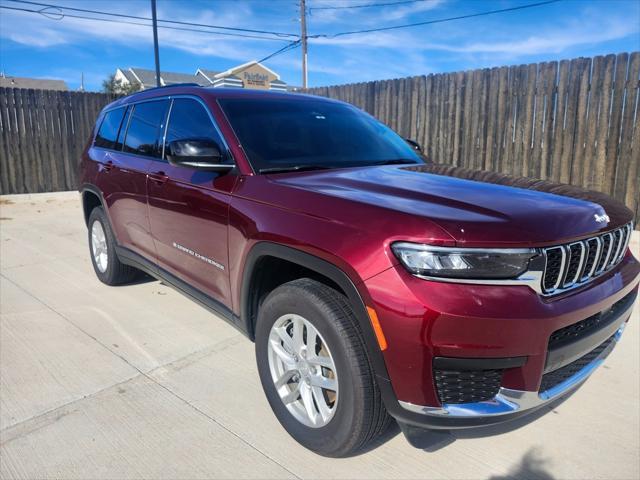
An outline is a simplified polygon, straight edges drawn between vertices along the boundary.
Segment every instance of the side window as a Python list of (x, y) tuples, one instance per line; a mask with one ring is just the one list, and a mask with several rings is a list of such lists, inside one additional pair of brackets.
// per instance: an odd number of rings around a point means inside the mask
[(109, 149), (114, 148), (114, 144), (116, 141), (125, 111), (124, 107), (108, 111), (104, 117), (94, 142), (95, 146)]
[(197, 139), (201, 139), (212, 140), (217, 143), (221, 151), (224, 151), (224, 145), (211, 119), (204, 106), (196, 100), (188, 98), (178, 98), (174, 100), (168, 123), (165, 141), (165, 146), (172, 141), (178, 140)]
[(129, 121), (130, 116), (134, 106), (129, 106), (126, 110), (118, 136), (114, 146), (114, 150), (122, 150), (123, 145), (124, 143), (124, 139)]
[(157, 157), (161, 157), (161, 150), (159, 147), (159, 139), (169, 102), (166, 99), (161, 101), (155, 101), (145, 102), (134, 105), (126, 135), (123, 151), (143, 155)]

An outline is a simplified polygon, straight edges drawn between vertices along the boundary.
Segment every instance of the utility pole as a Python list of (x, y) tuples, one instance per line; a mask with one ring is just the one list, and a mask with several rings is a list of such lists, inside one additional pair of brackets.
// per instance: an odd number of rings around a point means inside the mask
[(161, 86), (160, 68), (159, 59), (159, 53), (158, 40), (157, 25), (156, 0), (151, 0), (152, 18), (152, 22), (154, 42), (155, 69), (156, 73), (156, 86), (159, 87)]
[(307, 87), (307, 77), (308, 79), (307, 70), (307, 38), (306, 15), (306, 9), (305, 0), (300, 0), (301, 26), (301, 36), (302, 58), (302, 86), (305, 90)]

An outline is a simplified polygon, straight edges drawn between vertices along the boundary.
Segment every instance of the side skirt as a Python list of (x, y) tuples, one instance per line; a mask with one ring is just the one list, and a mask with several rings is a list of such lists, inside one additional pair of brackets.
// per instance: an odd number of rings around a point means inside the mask
[(240, 317), (234, 314), (230, 309), (220, 302), (188, 284), (184, 281), (138, 254), (124, 247), (116, 246), (116, 252), (121, 262), (136, 268), (165, 283), (213, 313), (221, 317), (244, 335), (248, 337), (247, 332), (241, 326)]

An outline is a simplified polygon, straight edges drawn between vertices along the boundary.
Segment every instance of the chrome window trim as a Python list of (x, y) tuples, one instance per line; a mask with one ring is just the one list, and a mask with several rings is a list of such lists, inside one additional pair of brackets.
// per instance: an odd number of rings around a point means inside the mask
[[(191, 94), (171, 94), (167, 95), (161, 95), (117, 105), (112, 108), (101, 111), (102, 116), (111, 111), (120, 108), (132, 107), (138, 104), (161, 100), (170, 100), (169, 111), (172, 107), (173, 103), (173, 99), (180, 98), (188, 98), (196, 100), (203, 106), (213, 125), (223, 144), (225, 151), (232, 162), (237, 168), (237, 163), (229, 146), (226, 139), (220, 129), (208, 106), (201, 97)], [(170, 110), (167, 115), (164, 130), (163, 138), (162, 158), (155, 157), (127, 152), (123, 150), (108, 149), (103, 147), (91, 147), (94, 148), (103, 148), (104, 150), (120, 152), (129, 155), (133, 155), (158, 161), (167, 162), (164, 158), (164, 142), (166, 134), (166, 130), (170, 119), (169, 115)], [(125, 141), (131, 117), (130, 114), (124, 139)], [(94, 141), (97, 130), (94, 136)]]
[(193, 99), (199, 102), (204, 109), (213, 125), (216, 132), (220, 139), (229, 158), (236, 167), (237, 164), (229, 146), (212, 113), (206, 103), (200, 97), (189, 94), (177, 94), (167, 96), (171, 101), (170, 111), (168, 113), (165, 131), (165, 135), (163, 138), (163, 160), (166, 161), (164, 158), (164, 141), (166, 138), (166, 133), (170, 120), (170, 114), (173, 104), (173, 100), (183, 98)]
[(548, 390), (541, 392), (509, 389), (502, 386), (494, 398), (485, 401), (460, 404), (444, 404), (439, 407), (418, 405), (399, 400), (399, 404), (405, 409), (423, 415), (453, 418), (488, 417), (504, 415), (519, 411), (524, 411), (534, 409), (558, 398), (572, 391), (578, 387), (601, 365), (620, 339), (627, 323), (622, 323), (614, 336), (614, 346), (606, 350), (575, 374), (561, 383)]
[(162, 134), (162, 144), (161, 155), (160, 160), (166, 161), (165, 157), (165, 153), (166, 139), (168, 127), (170, 122), (172, 109), (173, 109), (174, 100), (173, 97), (170, 101)]

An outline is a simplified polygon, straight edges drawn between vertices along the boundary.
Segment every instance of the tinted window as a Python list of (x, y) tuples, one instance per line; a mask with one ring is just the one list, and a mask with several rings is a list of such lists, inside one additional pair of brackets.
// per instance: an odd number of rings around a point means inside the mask
[(251, 162), (256, 170), (278, 169), (299, 166), (313, 166), (334, 168), (373, 165), (388, 162), (422, 163), (421, 159), (407, 143), (393, 131), (365, 113), (349, 105), (321, 100), (293, 99), (221, 99), (220, 103)]
[(215, 141), (219, 146), (221, 151), (223, 151), (223, 145), (221, 139), (204, 106), (199, 102), (193, 99), (185, 98), (179, 98), (174, 100), (168, 123), (166, 138), (166, 144), (172, 141), (178, 140), (195, 139), (205, 139)]
[(133, 106), (129, 106), (126, 110), (118, 136), (115, 144), (114, 149), (118, 150), (122, 150), (122, 149), (130, 115), (133, 109)]
[(126, 152), (149, 156), (159, 157), (161, 152), (158, 146), (158, 141), (165, 117), (169, 101), (163, 100), (161, 101), (154, 101), (137, 104), (133, 107), (123, 150)]
[(113, 148), (120, 128), (125, 111), (124, 107), (107, 112), (105, 115), (95, 140), (94, 145), (99, 147), (108, 148)]

